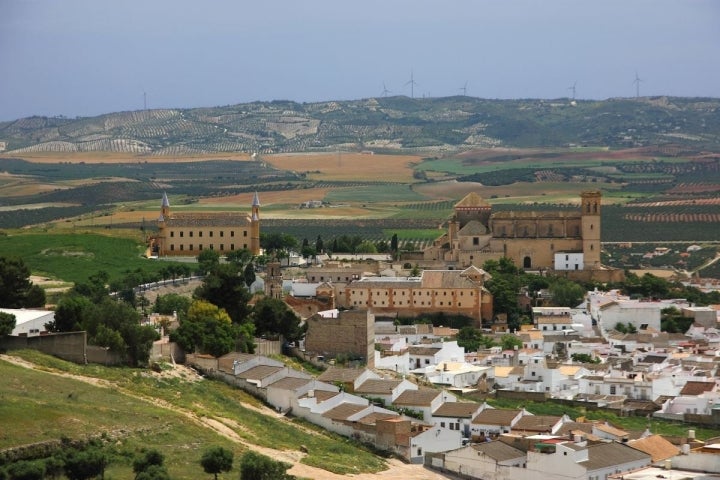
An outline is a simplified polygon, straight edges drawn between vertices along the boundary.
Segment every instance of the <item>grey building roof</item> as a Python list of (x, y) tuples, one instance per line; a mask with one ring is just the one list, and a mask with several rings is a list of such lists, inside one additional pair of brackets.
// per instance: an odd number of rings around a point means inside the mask
[(650, 455), (617, 442), (612, 442), (608, 443), (604, 443), (588, 446), (588, 460), (578, 464), (583, 466), (589, 471), (591, 471), (623, 464), (631, 462), (645, 461), (649, 464), (651, 460)]
[(491, 458), (497, 462), (500, 462), (525, 457), (525, 453), (522, 451), (499, 441), (488, 442), (473, 444), (470, 448)]

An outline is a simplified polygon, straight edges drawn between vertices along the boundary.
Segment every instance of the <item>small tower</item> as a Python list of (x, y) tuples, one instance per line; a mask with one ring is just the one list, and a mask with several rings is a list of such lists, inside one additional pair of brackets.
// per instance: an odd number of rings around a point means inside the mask
[(166, 193), (164, 191), (161, 203), (161, 214), (159, 219), (157, 219), (161, 222), (164, 222), (170, 215), (170, 207), (169, 200)]
[(250, 231), (251, 229), (250, 250), (254, 255), (260, 255), (260, 215), (259, 217), (260, 205), (259, 198), (257, 192), (255, 192), (252, 203), (251, 220)]
[(276, 259), (271, 262), (267, 263), (266, 267), (265, 286), (265, 293), (269, 298), (282, 299), (283, 295), (282, 285), (283, 281), (281, 265)]
[(600, 267), (601, 239), (601, 191), (586, 191), (581, 194), (581, 217), (582, 239), (584, 263), (586, 269), (595, 269)]

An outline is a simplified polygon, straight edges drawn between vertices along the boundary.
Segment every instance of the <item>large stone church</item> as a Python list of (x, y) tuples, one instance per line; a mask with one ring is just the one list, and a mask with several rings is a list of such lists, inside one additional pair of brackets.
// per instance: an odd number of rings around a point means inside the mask
[(256, 192), (253, 198), (250, 214), (233, 213), (172, 213), (167, 195), (164, 192), (161, 203), (161, 211), (158, 220), (158, 234), (150, 239), (150, 247), (153, 255), (162, 256), (196, 256), (205, 249), (215, 250), (222, 255), (237, 250), (247, 249), (254, 255), (258, 255), (260, 251), (260, 202)]
[[(505, 257), (512, 259), (516, 265), (526, 270), (537, 270), (563, 272), (574, 272), (572, 276), (589, 279), (608, 280), (617, 275), (600, 264), (601, 242), (601, 191), (587, 191), (580, 194), (580, 208), (576, 211), (530, 212), (506, 211), (493, 213), (491, 205), (474, 192), (467, 195), (455, 205), (453, 217), (448, 222), (447, 231), (422, 253), (424, 262), (438, 263), (457, 268), (466, 268), (471, 265), (482, 266), (485, 261)], [(579, 272), (594, 272), (584, 274)]]

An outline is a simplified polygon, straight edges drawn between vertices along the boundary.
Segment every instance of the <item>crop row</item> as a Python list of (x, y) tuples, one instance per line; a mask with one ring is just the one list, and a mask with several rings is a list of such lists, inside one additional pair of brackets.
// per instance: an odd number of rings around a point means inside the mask
[(675, 223), (679, 222), (683, 223), (690, 222), (720, 222), (720, 213), (689, 213), (685, 214), (669, 213), (648, 213), (646, 214), (629, 214), (625, 215), (626, 220), (641, 222), (654, 222)]

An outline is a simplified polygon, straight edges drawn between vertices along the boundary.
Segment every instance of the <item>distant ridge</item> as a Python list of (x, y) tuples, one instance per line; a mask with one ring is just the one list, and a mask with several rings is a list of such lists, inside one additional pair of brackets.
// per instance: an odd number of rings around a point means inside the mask
[(491, 100), (462, 96), (414, 99), (402, 96), (358, 100), (299, 103), (288, 101), (258, 102), (210, 108), (141, 110), (72, 119), (61, 117), (32, 117), (0, 123), (0, 152), (11, 154), (34, 152), (120, 152), (147, 155), (183, 155), (225, 152), (272, 153), (324, 151), (359, 151), (420, 153), (429, 155), (492, 147), (561, 147), (584, 146), (622, 148), (674, 144), (696, 151), (717, 151), (720, 146), (720, 98), (658, 97), (622, 98), (594, 101), (564, 99), (550, 100)]

